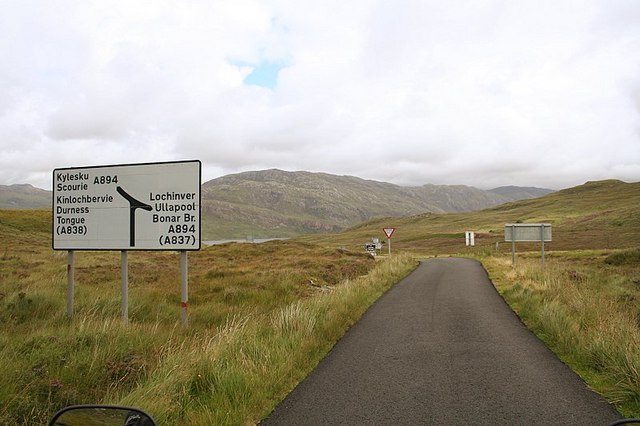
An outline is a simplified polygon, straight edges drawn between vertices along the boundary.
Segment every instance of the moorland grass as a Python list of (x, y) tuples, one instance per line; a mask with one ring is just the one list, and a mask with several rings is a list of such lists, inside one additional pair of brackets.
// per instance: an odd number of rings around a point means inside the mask
[(633, 249), (625, 250), (621, 251), (617, 251), (607, 256), (604, 260), (604, 262), (610, 265), (623, 265), (636, 264), (640, 263), (640, 248)]
[(137, 388), (117, 400), (136, 407), (144, 405), (164, 424), (252, 424), (267, 415), (271, 410), (325, 355), (339, 337), (364, 313), (365, 309), (415, 264), (408, 257), (398, 256), (381, 264), (367, 276), (343, 282), (329, 291), (293, 303), (273, 311), (270, 315), (261, 317), (235, 317), (204, 339), (193, 339), (180, 350), (174, 350)]
[(51, 250), (47, 212), (0, 212), (0, 319), (3, 325), (0, 340), (0, 424), (41, 424), (62, 406), (83, 403), (105, 403), (134, 405), (149, 411), (162, 424), (251, 424), (263, 418), (316, 364), (374, 300), (416, 265), (407, 255), (377, 262), (364, 253), (292, 241), (269, 242), (261, 245), (237, 244), (210, 247), (189, 254), (190, 292), (189, 328), (179, 326), (179, 256), (172, 252), (129, 253), (129, 326), (123, 326), (120, 315), (119, 252), (79, 252), (76, 256), (76, 283), (74, 317), (71, 321), (65, 316), (66, 272), (66, 253)]

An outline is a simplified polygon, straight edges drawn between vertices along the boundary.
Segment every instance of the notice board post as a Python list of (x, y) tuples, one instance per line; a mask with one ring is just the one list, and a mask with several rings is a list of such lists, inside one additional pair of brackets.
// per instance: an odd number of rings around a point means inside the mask
[[(52, 245), (54, 250), (65, 250), (69, 252), (68, 261), (67, 316), (73, 316), (73, 252), (79, 250), (102, 250), (121, 251), (121, 305), (123, 322), (128, 323), (128, 251), (177, 251), (181, 253), (182, 275), (186, 274), (186, 252), (199, 250), (201, 246), (201, 221), (200, 216), (201, 194), (201, 163), (197, 160), (188, 161), (61, 168), (53, 170)], [(186, 326), (187, 280), (182, 278), (181, 291), (182, 323)]]
[(512, 242), (512, 265), (515, 266), (516, 260), (515, 252), (516, 242), (541, 242), (541, 262), (544, 267), (544, 256), (545, 242), (549, 242), (552, 241), (552, 225), (548, 223), (537, 223), (533, 224), (505, 224), (505, 242)]

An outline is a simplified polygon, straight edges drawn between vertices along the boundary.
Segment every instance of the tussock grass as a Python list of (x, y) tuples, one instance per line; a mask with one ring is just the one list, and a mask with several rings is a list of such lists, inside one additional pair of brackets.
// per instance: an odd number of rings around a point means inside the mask
[(550, 255), (543, 270), (538, 259), (520, 259), (516, 268), (512, 270), (510, 262), (506, 257), (490, 257), (483, 260), (500, 292), (528, 326), (563, 360), (582, 376), (589, 385), (608, 399), (625, 415), (631, 417), (640, 417), (640, 287), (640, 261), (624, 262), (620, 265), (612, 264), (607, 259), (622, 257), (627, 259), (626, 251), (613, 254), (596, 252), (580, 253), (558, 253)]
[(284, 396), (315, 367), (337, 340), (383, 292), (416, 265), (409, 257), (398, 256), (378, 265), (368, 276), (345, 281), (329, 291), (290, 304), (261, 317), (232, 317), (210, 337), (204, 340), (192, 339), (180, 351), (172, 349), (150, 376), (133, 391), (126, 394), (118, 402), (138, 406), (145, 406), (161, 423), (172, 424), (183, 422), (190, 424), (252, 424), (265, 417)]
[(634, 264), (640, 263), (640, 248), (636, 248), (627, 250), (615, 252), (605, 258), (605, 263), (612, 265), (617, 265)]

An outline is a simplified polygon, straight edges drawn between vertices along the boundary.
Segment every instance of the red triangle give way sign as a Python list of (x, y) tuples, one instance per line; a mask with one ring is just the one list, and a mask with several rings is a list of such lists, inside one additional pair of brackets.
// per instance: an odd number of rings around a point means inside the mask
[(388, 238), (390, 239), (392, 236), (395, 230), (395, 228), (383, 228), (383, 231), (387, 237)]

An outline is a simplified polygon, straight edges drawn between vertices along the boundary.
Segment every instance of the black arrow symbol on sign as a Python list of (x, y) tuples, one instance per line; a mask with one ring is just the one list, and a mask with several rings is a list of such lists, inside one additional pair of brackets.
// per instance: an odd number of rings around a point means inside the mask
[(144, 210), (149, 211), (153, 210), (151, 206), (140, 201), (136, 199), (126, 192), (122, 187), (118, 186), (116, 189), (119, 194), (129, 201), (130, 207), (130, 246), (133, 247), (135, 246), (135, 212), (138, 208), (142, 208)]

